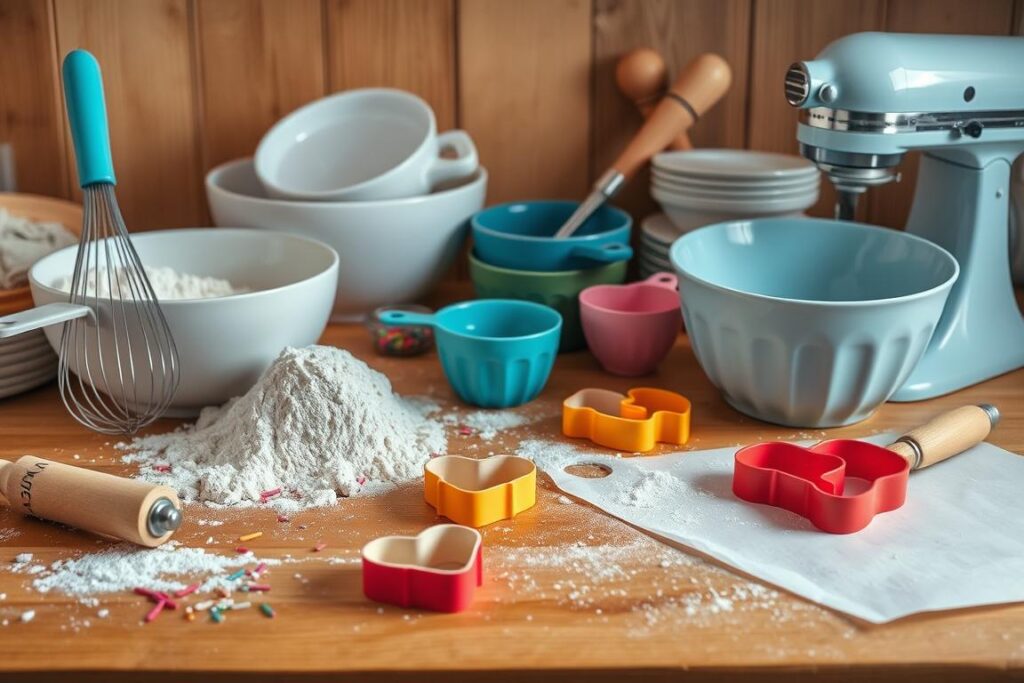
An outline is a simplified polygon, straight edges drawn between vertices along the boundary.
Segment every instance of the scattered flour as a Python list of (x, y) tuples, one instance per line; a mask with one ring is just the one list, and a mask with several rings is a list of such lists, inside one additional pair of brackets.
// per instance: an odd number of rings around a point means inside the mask
[(33, 559), (33, 553), (20, 553), (14, 557), (14, 562), (17, 564), (25, 564), (31, 562)]
[[(208, 592), (220, 587), (230, 588), (234, 582), (228, 580), (225, 572), (261, 560), (249, 554), (220, 555), (208, 553), (202, 549), (179, 547), (174, 541), (152, 549), (145, 549), (123, 543), (103, 552), (85, 554), (77, 558), (57, 560), (48, 567), (46, 574), (33, 580), (32, 586), (39, 592), (46, 593), (52, 590), (78, 597), (129, 590), (139, 585), (159, 591), (176, 591), (205, 575), (199, 591)], [(269, 565), (281, 564), (277, 559), (263, 559)]]
[(666, 471), (644, 471), (638, 480), (617, 486), (613, 494), (613, 500), (621, 505), (640, 508), (652, 508), (667, 500), (671, 500), (674, 492), (678, 488), (676, 478)]
[(469, 428), (476, 432), (478, 437), (485, 441), (491, 441), (501, 432), (527, 425), (534, 421), (532, 417), (508, 410), (478, 410), (459, 417), (451, 414), (445, 416), (445, 422), (449, 424), (459, 424)]
[(22, 612), (20, 616), (20, 620), (22, 623), (26, 623), (30, 622), (34, 619), (35, 615), (35, 610), (27, 610)]
[(27, 271), (37, 260), (54, 251), (76, 243), (78, 239), (58, 222), (35, 222), (26, 218), (13, 215), (0, 206), (0, 289), (7, 289), (22, 286), (27, 282)]
[[(248, 288), (237, 287), (227, 280), (179, 272), (169, 267), (146, 267), (145, 272), (157, 298), (161, 300), (177, 300), (218, 298), (252, 291)], [(138, 280), (131, 275), (136, 271), (120, 265), (111, 270), (104, 266), (90, 270), (85, 274), (86, 280), (85, 292), (90, 296), (108, 296), (113, 295), (128, 299), (136, 298), (134, 294), (140, 286)], [(70, 292), (72, 287), (72, 278), (67, 276), (57, 280), (52, 286), (62, 291)]]
[(326, 346), (313, 346), (301, 349), (286, 348), (250, 391), (220, 407), (205, 408), (194, 425), (166, 434), (138, 438), (118, 447), (129, 452), (125, 461), (142, 463), (142, 478), (176, 488), (184, 500), (226, 506), (259, 505), (261, 492), (280, 487), (284, 492), (267, 503), (282, 512), (336, 503), (337, 493), (346, 496), (362, 491), (368, 482), (396, 483), (416, 479), (432, 453), (446, 452), (444, 425), (426, 415), (436, 406), (397, 397), (387, 378), (344, 350)]

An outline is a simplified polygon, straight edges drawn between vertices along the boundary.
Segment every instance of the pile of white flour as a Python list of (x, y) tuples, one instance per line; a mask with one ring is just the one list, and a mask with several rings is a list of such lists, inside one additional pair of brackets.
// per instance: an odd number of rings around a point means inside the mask
[[(250, 292), (248, 288), (235, 286), (229, 280), (180, 272), (170, 267), (145, 267), (144, 270), (158, 300), (178, 300), (215, 298)], [(92, 269), (85, 273), (85, 293), (89, 296), (109, 297), (112, 293), (115, 297), (127, 299), (135, 298), (134, 293), (138, 288), (137, 278), (131, 277), (128, 269), (122, 265), (109, 270), (106, 266)], [(72, 277), (66, 276), (56, 281), (53, 286), (61, 291), (70, 292), (72, 287)]]
[(434, 407), (396, 396), (387, 378), (344, 350), (325, 346), (285, 349), (250, 391), (220, 407), (205, 408), (196, 424), (171, 433), (140, 438), (118, 447), (131, 452), (124, 460), (141, 463), (140, 474), (144, 479), (176, 488), (184, 500), (231, 506), (260, 504), (262, 492), (280, 488), (283, 492), (267, 501), (280, 511), (333, 504), (339, 495), (348, 496), (375, 482), (397, 483), (418, 478), (431, 454), (446, 452), (444, 425), (426, 416)]

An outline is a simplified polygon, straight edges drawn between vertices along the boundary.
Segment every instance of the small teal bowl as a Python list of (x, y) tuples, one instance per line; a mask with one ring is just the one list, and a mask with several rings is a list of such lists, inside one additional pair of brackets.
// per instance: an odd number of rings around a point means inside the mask
[(500, 299), (482, 299), (452, 304), (432, 314), (421, 314), (402, 311), (388, 311), (380, 314), (381, 322), (388, 325), (421, 325), (434, 327), (435, 341), (445, 375), (456, 394), (466, 403), (485, 408), (506, 408), (518, 406), (533, 400), (544, 388), (557, 355), (563, 320), (558, 312), (544, 305), (524, 301)]
[(579, 205), (576, 201), (535, 200), (497, 205), (476, 213), (471, 220), (475, 251), (478, 258), (489, 265), (512, 269), (540, 272), (579, 270), (610, 263), (630, 260), (633, 254), (630, 242), (632, 219), (626, 212), (609, 205), (601, 206), (571, 237), (556, 240), (553, 236)]

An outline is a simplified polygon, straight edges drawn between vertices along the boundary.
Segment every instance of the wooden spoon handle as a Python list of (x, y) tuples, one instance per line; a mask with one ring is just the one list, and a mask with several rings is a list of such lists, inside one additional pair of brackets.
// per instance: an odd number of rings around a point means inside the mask
[(958, 454), (984, 441), (999, 420), (999, 412), (993, 405), (978, 405), (964, 406), (942, 414), (909, 432), (888, 447), (909, 462), (912, 470), (924, 468)]
[(644, 125), (611, 167), (628, 179), (655, 154), (663, 150), (679, 133), (684, 132), (704, 113), (723, 97), (731, 83), (731, 70), (724, 58), (712, 53), (705, 53), (698, 56), (686, 66), (661, 102), (657, 105)]

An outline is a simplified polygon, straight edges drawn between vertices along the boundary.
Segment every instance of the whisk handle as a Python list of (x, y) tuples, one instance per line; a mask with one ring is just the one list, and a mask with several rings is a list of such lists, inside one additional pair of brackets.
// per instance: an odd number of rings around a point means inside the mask
[(74, 319), (93, 315), (92, 309), (87, 306), (68, 303), (51, 303), (8, 315), (0, 317), (0, 339), (10, 337), (49, 326), (66, 322)]
[(68, 53), (64, 60), (62, 69), (68, 117), (75, 150), (80, 184), (83, 188), (96, 184), (116, 184), (111, 153), (108, 125), (101, 72), (96, 58), (86, 50), (77, 49)]

